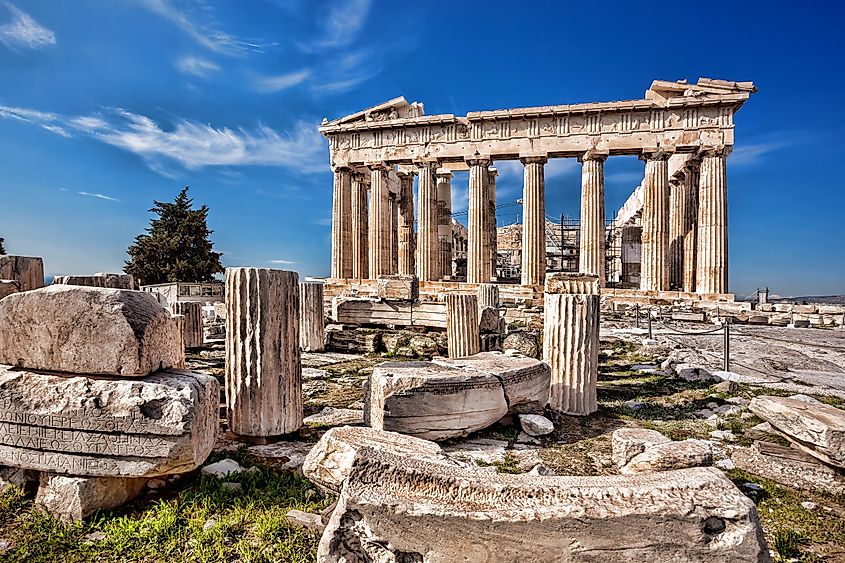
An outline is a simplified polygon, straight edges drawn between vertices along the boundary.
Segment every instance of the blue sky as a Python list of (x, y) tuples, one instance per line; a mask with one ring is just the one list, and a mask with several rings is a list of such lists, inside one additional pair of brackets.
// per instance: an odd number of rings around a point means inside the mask
[[(326, 275), (329, 268), (331, 185), (327, 145), (316, 129), (322, 117), (335, 118), (399, 95), (423, 102), (428, 114), (538, 105), (641, 98), (653, 79), (711, 78), (754, 81), (759, 90), (736, 116), (736, 146), (729, 162), (730, 289), (744, 295), (765, 284), (780, 295), (845, 293), (842, 164), (845, 114), (838, 106), (845, 88), (845, 48), (840, 29), (845, 12), (838, 2), (817, 3), (805, 11), (779, 2), (741, 3), (727, 7), (688, 2), (666, 4), (555, 2), (411, 2), (355, 0), (320, 1), (86, 0), (0, 0), (0, 233), (12, 253), (43, 256), (49, 275), (121, 270), (127, 245), (147, 226), (152, 199), (169, 200), (186, 184), (197, 202), (209, 204), (213, 239), (226, 265), (292, 268), (304, 275)], [(562, 160), (547, 167), (546, 204), (549, 215), (578, 214), (580, 168), (575, 160)], [(606, 164), (606, 207), (611, 216), (642, 178), (643, 164), (633, 158), (613, 157)], [(513, 203), (521, 191), (520, 167), (500, 162), (499, 204)], [(465, 173), (454, 178), (457, 209), (465, 208)], [(501, 209), (499, 224), (515, 221), (514, 208)]]

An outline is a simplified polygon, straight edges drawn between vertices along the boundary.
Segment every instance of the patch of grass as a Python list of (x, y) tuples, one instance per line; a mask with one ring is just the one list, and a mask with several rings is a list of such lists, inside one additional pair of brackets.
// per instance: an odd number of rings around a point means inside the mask
[[(801, 561), (833, 561), (842, 556), (845, 543), (845, 495), (832, 495), (820, 492), (801, 492), (741, 470), (728, 471), (729, 478), (741, 488), (742, 484), (748, 482), (754, 483), (763, 488), (763, 493), (753, 498), (770, 547), (784, 559), (797, 559)], [(812, 509), (805, 508), (801, 503), (810, 500), (818, 505)]]
[(517, 474), (521, 474), (522, 472), (518, 466), (518, 462), (509, 451), (502, 459), (489, 463), (482, 460), (476, 460), (476, 464), (482, 467), (488, 467), (492, 466), (495, 467), (498, 473)]
[[(0, 536), (11, 540), (15, 546), (3, 554), (4, 561), (33, 563), (58, 561), (62, 563), (125, 561), (164, 562), (187, 561), (205, 562), (220, 561), (268, 562), (273, 561), (305, 562), (314, 560), (318, 535), (288, 524), (285, 515), (290, 508), (318, 512), (331, 502), (320, 496), (304, 478), (268, 469), (255, 473), (241, 473), (225, 480), (241, 484), (242, 491), (225, 490), (220, 479), (193, 474), (180, 480), (175, 487), (154, 497), (147, 496), (116, 511), (99, 513), (86, 522), (66, 525), (40, 511), (15, 488), (8, 488), (0, 497)], [(86, 541), (86, 536), (97, 530), (105, 536), (102, 540)], [(245, 453), (226, 454), (245, 463)]]

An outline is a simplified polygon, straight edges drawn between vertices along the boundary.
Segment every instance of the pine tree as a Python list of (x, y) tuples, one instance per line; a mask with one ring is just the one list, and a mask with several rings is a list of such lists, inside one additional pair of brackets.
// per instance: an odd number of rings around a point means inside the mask
[(0, 255), (2, 255), (6, 254), (6, 250), (4, 245), (5, 239), (1, 237), (0, 238)]
[(127, 251), (130, 257), (124, 269), (127, 274), (131, 274), (142, 284), (146, 285), (178, 281), (198, 282), (211, 281), (215, 273), (222, 273), (224, 269), (220, 261), (222, 254), (212, 250), (213, 243), (208, 239), (212, 232), (207, 225), (208, 206), (204, 205), (198, 209), (193, 209), (193, 199), (188, 197), (189, 187), (184, 187), (172, 203), (155, 201), (150, 212), (159, 216), (151, 220), (145, 234), (138, 235)]

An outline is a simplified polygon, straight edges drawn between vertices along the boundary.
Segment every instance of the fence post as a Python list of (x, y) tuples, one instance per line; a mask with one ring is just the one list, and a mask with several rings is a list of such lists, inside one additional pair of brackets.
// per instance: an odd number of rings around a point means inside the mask
[(640, 306), (637, 302), (635, 305), (635, 328), (638, 329), (640, 328), (640, 324), (639, 320), (640, 314)]
[(649, 309), (647, 313), (648, 317), (648, 337), (649, 339), (653, 339), (652, 326), (652, 318), (651, 309)]

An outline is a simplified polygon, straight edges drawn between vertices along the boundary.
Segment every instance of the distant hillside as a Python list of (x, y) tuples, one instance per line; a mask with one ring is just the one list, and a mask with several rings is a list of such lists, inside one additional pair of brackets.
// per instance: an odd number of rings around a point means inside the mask
[(768, 301), (776, 303), (786, 303), (831, 304), (845, 304), (845, 295), (834, 295), (832, 296), (810, 296), (788, 297), (770, 297)]

